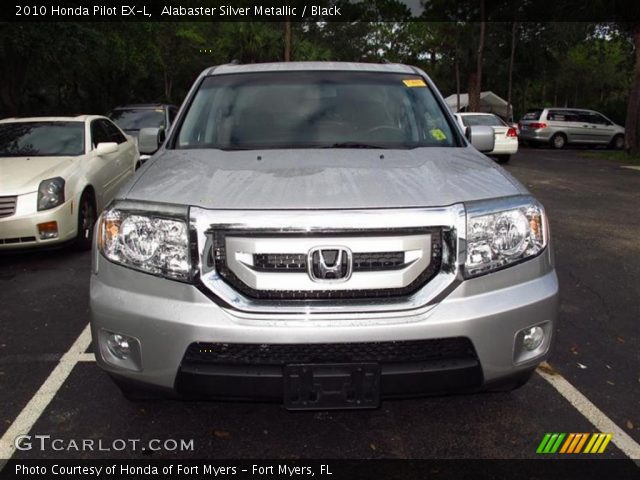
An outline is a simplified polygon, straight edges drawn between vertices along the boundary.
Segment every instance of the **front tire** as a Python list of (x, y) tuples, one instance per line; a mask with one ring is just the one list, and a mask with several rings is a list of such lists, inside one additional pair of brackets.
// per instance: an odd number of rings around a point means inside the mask
[(494, 158), (496, 158), (497, 163), (501, 164), (505, 164), (509, 162), (510, 158), (510, 155), (498, 155)]
[(75, 246), (80, 250), (87, 250), (91, 249), (94, 228), (97, 219), (95, 203), (93, 196), (90, 192), (86, 191), (81, 196), (78, 208), (78, 219), (77, 234), (75, 242)]
[(566, 146), (567, 142), (567, 139), (565, 135), (561, 133), (557, 133), (551, 138), (550, 143), (553, 149), (562, 149)]
[(616, 135), (611, 142), (609, 146), (609, 148), (616, 150), (623, 150), (625, 146), (625, 140), (624, 135)]

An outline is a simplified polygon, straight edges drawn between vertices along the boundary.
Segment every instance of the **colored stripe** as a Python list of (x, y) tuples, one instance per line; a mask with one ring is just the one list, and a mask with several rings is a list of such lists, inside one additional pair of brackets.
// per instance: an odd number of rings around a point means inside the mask
[(575, 436), (574, 432), (573, 434), (572, 432), (567, 439), (562, 447), (562, 448), (559, 453), (564, 454), (567, 450), (569, 446), (573, 440)]
[(585, 433), (583, 435), (582, 433), (582, 438), (576, 447), (574, 453), (580, 453), (583, 447), (583, 446), (589, 437), (589, 434)]
[(611, 440), (612, 438), (612, 434), (607, 434), (604, 441), (603, 442), (598, 451), (599, 454), (603, 453), (606, 447)]
[(560, 433), (556, 442), (552, 448), (550, 453), (554, 453), (555, 454), (560, 446), (562, 441), (564, 438), (566, 434), (565, 433)]
[(550, 433), (546, 433), (544, 437), (538, 447), (536, 451), (536, 453), (540, 454), (543, 453), (544, 448), (551, 435)]
[(551, 449), (553, 446), (558, 435), (557, 433), (554, 433), (551, 437), (544, 450), (543, 453), (550, 453)]
[(603, 440), (604, 440), (605, 434), (599, 434), (597, 439), (595, 443), (592, 448), (591, 453), (597, 453), (598, 449), (600, 446)]
[(567, 452), (568, 453), (570, 454), (573, 453), (576, 446), (581, 438), (581, 434), (576, 434), (572, 443)]
[(591, 451), (592, 447), (596, 440), (598, 435), (598, 434), (593, 434), (592, 433), (591, 438), (588, 443), (584, 451), (584, 453), (591, 453)]

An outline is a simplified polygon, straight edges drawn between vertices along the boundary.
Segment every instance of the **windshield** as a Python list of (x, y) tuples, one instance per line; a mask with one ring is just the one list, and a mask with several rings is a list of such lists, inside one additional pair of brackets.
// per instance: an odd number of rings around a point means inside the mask
[(457, 146), (459, 142), (433, 93), (422, 78), (414, 75), (361, 72), (312, 72), (252, 73), (212, 76), (204, 80), (191, 105), (178, 134), (175, 148), (259, 149), (274, 148), (387, 148), (446, 147)]
[(461, 115), (462, 121), (465, 126), (476, 126), (480, 125), (489, 126), (506, 126), (506, 124), (498, 117), (494, 115)]
[(84, 122), (30, 122), (0, 123), (0, 156), (5, 157), (32, 156), (75, 156), (84, 154)]
[(161, 108), (153, 109), (147, 108), (145, 109), (117, 109), (110, 113), (109, 117), (123, 130), (139, 130), (143, 128), (159, 128), (165, 126), (165, 119), (164, 110)]

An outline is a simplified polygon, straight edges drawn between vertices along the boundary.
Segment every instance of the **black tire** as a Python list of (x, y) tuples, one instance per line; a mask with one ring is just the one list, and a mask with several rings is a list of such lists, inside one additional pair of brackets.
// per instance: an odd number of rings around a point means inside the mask
[(91, 249), (93, 234), (97, 217), (94, 197), (89, 191), (85, 191), (82, 195), (78, 207), (78, 219), (77, 234), (75, 242), (75, 246), (80, 250), (87, 250)]
[(143, 164), (139, 161), (138, 160), (135, 166), (135, 171), (137, 171), (142, 165)]
[(510, 155), (498, 155), (494, 158), (496, 158), (497, 163), (501, 164), (505, 164), (509, 162), (510, 158)]
[(614, 137), (609, 145), (610, 150), (611, 149), (618, 150), (623, 150), (625, 146), (625, 140), (624, 135), (620, 134), (619, 134)]
[(561, 133), (555, 133), (550, 140), (550, 144), (552, 148), (557, 149), (562, 149), (566, 146), (567, 142), (567, 139), (565, 135)]

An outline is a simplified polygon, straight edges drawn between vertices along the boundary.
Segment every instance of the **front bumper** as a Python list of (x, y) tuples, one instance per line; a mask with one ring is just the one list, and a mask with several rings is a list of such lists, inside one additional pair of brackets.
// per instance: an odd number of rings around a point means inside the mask
[[(35, 210), (36, 194), (19, 195), (16, 212), (14, 215), (0, 219), (0, 250), (19, 249), (51, 245), (67, 241), (75, 237), (77, 230), (77, 207), (71, 199), (63, 204), (50, 210), (40, 211)], [(42, 239), (39, 234), (38, 224), (57, 221), (58, 237), (49, 239)], [(22, 204), (30, 204), (23, 208)]]
[[(419, 341), (434, 339), (466, 338), (472, 343), (475, 358), (441, 361), (407, 362), (382, 366), (381, 389), (383, 396), (400, 396), (478, 387), (528, 372), (548, 356), (552, 342), (558, 303), (558, 283), (549, 248), (540, 256), (504, 270), (462, 282), (442, 301), (425, 309), (414, 310), (388, 317), (363, 313), (359, 318), (313, 319), (262, 319), (236, 315), (233, 310), (222, 308), (195, 286), (163, 279), (115, 265), (96, 254), (91, 284), (91, 325), (98, 364), (118, 379), (157, 388), (189, 393), (203, 393), (216, 397), (268, 399), (281, 397), (283, 367), (270, 365), (194, 365), (185, 360), (185, 353), (193, 343), (273, 345)], [(133, 337), (139, 341), (139, 356), (136, 369), (123, 368), (111, 359), (105, 344), (108, 331)], [(534, 325), (544, 325), (546, 336), (541, 347), (523, 361), (518, 357), (516, 341), (518, 331)]]

